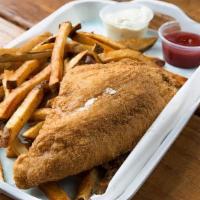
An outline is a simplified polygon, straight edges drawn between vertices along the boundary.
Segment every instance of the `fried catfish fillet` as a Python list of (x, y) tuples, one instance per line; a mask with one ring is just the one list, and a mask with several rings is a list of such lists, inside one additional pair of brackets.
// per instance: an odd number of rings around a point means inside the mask
[(27, 154), (20, 155), (15, 163), (14, 168), (14, 177), (16, 184), (19, 188), (29, 188), (45, 182), (59, 180), (70, 175), (74, 175), (111, 160), (122, 154), (131, 150), (165, 106), (181, 86), (180, 80), (177, 80), (176, 76), (153, 64), (145, 62), (141, 59), (129, 60), (131, 59), (125, 59), (120, 61), (107, 64), (101, 64), (81, 65), (69, 71), (65, 76), (61, 84), (59, 95), (52, 103), (52, 112), (48, 115), (38, 136)]

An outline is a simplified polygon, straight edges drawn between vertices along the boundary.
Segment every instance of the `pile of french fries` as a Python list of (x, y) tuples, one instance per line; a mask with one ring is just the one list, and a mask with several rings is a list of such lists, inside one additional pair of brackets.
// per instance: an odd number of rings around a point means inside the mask
[[(51, 111), (51, 100), (58, 95), (60, 83), (63, 77), (69, 70), (82, 64), (105, 63), (116, 61), (125, 58), (130, 58), (134, 59), (139, 56), (143, 56), (141, 52), (145, 51), (153, 45), (156, 41), (156, 37), (135, 39), (120, 41), (114, 41), (101, 35), (79, 31), (81, 24), (74, 26), (69, 22), (65, 22), (60, 25), (57, 34), (53, 35), (48, 32), (43, 33), (31, 39), (19, 47), (6, 49), (0, 47), (0, 113), (1, 127), (0, 147), (7, 148), (7, 157), (11, 158), (15, 158), (21, 154), (26, 153), (34, 140), (37, 137), (46, 117)], [(76, 199), (87, 200), (94, 191), (95, 186), (99, 180), (99, 169), (93, 169), (86, 173), (80, 186)], [(71, 198), (59, 187), (58, 182), (41, 184), (39, 187), (46, 195), (50, 199), (59, 199), (66, 200)], [(163, 65), (162, 61), (154, 58), (148, 58), (146, 59)], [(29, 127), (24, 133), (20, 130), (28, 123)], [(20, 134), (25, 140), (22, 141), (19, 137)], [(0, 180), (4, 176), (0, 172)]]

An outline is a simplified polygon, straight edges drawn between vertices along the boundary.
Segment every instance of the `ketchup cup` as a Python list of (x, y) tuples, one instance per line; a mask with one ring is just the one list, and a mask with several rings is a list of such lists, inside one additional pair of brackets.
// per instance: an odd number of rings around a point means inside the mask
[[(169, 40), (167, 36), (172, 35), (177, 33), (181, 33), (181, 31), (182, 31), (180, 26), (178, 22), (174, 21), (170, 22), (168, 22), (162, 25), (159, 29), (159, 35), (162, 41), (162, 45), (164, 58), (167, 62), (168, 63), (174, 66), (184, 68), (191, 68), (198, 67), (200, 64), (200, 46), (189, 46), (177, 44), (176, 42), (172, 42), (172, 40)], [(193, 34), (189, 29), (186, 34), (190, 34), (194, 37), (195, 36), (200, 38), (200, 35), (197, 35)], [(185, 33), (183, 32), (182, 32), (183, 35)], [(199, 45), (199, 40), (198, 43)]]

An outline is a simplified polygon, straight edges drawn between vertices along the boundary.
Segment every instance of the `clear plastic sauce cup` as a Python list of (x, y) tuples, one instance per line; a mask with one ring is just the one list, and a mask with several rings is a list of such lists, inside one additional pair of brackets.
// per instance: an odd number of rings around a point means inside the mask
[(109, 37), (110, 37), (115, 40), (121, 40), (126, 39), (143, 37), (145, 34), (148, 28), (149, 23), (153, 17), (153, 11), (149, 8), (143, 5), (142, 5), (135, 3), (118, 3), (113, 5), (109, 5), (103, 8), (100, 12), (100, 18), (101, 18), (106, 29), (107, 35)]
[(167, 62), (168, 63), (174, 66), (184, 68), (191, 68), (198, 67), (200, 64), (200, 35), (197, 34), (192, 32), (192, 30), (184, 31), (182, 31), (180, 26), (178, 22), (174, 21), (170, 22), (168, 22), (162, 25), (159, 29), (159, 35), (162, 41), (162, 46), (164, 58)]

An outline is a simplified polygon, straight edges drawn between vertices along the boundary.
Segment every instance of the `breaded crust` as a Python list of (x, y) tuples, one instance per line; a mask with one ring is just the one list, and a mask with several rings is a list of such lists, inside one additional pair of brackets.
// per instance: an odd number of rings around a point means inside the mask
[(15, 163), (14, 170), (14, 177), (16, 184), (19, 188), (29, 188), (45, 182), (59, 180), (70, 175), (74, 175), (98, 165), (102, 164), (115, 158), (121, 154), (131, 150), (155, 119), (164, 107), (177, 91), (181, 84), (173, 74), (153, 65), (147, 64), (141, 60), (134, 60), (127, 59), (120, 61), (107, 64), (82, 65), (75, 68), (66, 74), (62, 82), (59, 96), (54, 100), (52, 105), (53, 109), (52, 113), (47, 117), (42, 129), (33, 144), (28, 153), (20, 156)]

